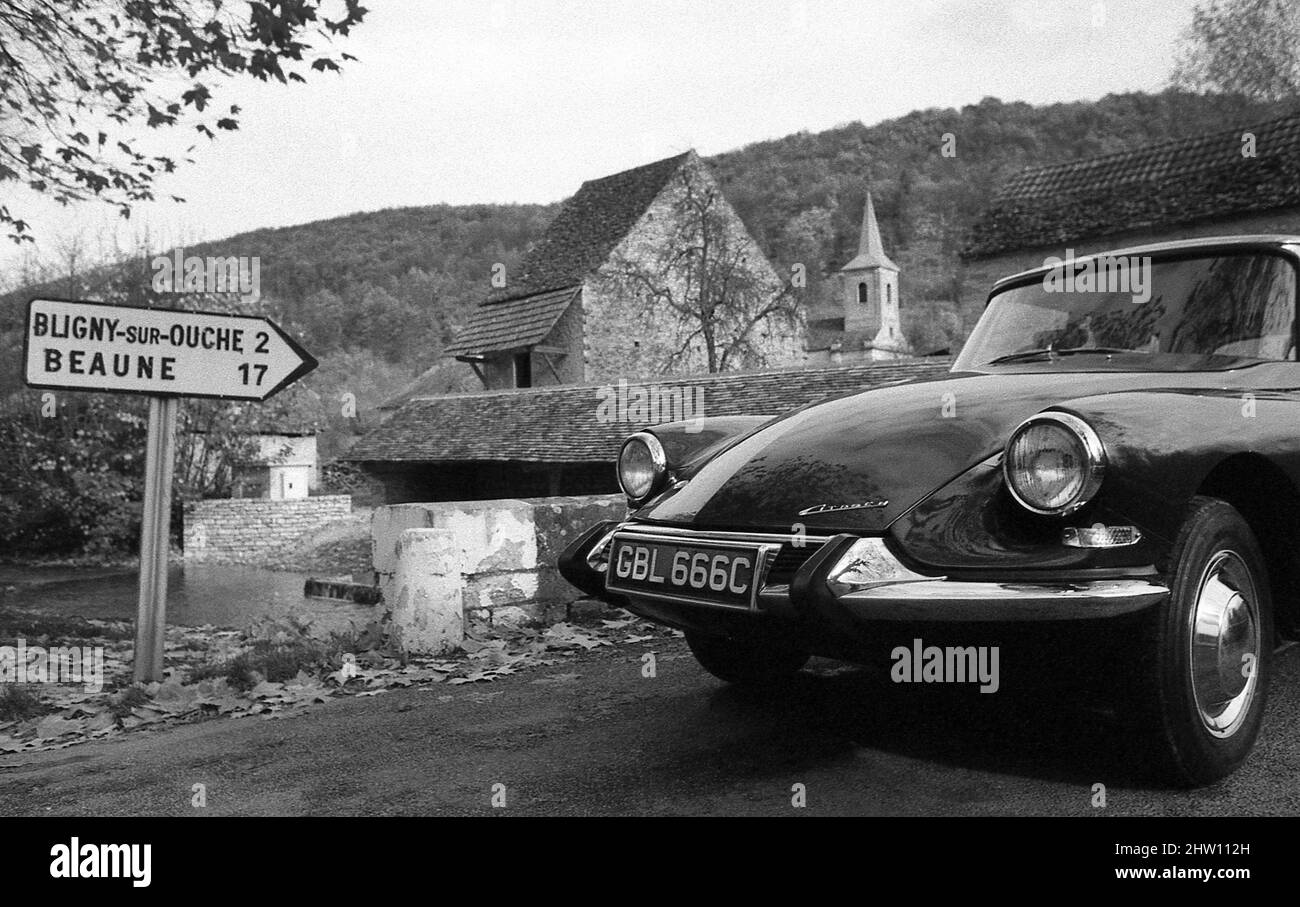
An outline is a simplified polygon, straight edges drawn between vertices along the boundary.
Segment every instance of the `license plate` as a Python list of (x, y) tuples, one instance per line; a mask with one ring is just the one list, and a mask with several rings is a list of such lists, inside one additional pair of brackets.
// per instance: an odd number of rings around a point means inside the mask
[(749, 608), (753, 599), (760, 549), (754, 545), (729, 545), (693, 542), (688, 544), (615, 535), (613, 540), (606, 584), (611, 591), (648, 594), (710, 604)]

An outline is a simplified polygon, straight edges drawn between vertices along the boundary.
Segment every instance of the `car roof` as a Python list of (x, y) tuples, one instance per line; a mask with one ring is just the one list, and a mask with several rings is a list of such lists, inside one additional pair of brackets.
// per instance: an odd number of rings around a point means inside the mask
[(1045, 273), (1066, 262), (1075, 263), (1105, 257), (1132, 257), (1161, 255), (1173, 252), (1218, 249), (1230, 250), (1236, 248), (1279, 248), (1285, 246), (1300, 246), (1300, 235), (1288, 234), (1249, 234), (1245, 235), (1217, 236), (1169, 241), (1097, 252), (1048, 263), (1001, 278), (994, 283), (993, 292), (1008, 284), (1017, 283)]

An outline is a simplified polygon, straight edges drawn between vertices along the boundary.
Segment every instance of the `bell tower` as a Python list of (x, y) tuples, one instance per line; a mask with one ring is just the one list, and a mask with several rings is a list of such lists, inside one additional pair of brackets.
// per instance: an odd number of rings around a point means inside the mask
[(840, 269), (843, 286), (844, 332), (865, 345), (885, 350), (906, 348), (899, 313), (898, 283), (899, 267), (885, 254), (870, 192), (866, 197), (857, 256)]

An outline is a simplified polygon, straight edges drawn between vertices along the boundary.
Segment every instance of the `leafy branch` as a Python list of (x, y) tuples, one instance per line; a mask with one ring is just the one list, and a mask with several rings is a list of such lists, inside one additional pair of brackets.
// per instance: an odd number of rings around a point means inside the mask
[[(282, 83), (306, 81), (304, 72), (339, 71), (350, 54), (317, 51), (350, 33), (368, 12), (357, 0), (251, 0), (0, 0), (0, 184), (15, 183), (65, 204), (97, 197), (128, 217), (134, 204), (155, 199), (155, 179), (176, 169), (177, 163), (171, 156), (145, 152), (139, 137), (143, 132), (187, 125), (210, 139), (239, 127), (239, 106), (218, 109), (210, 85), (238, 75)], [(0, 224), (14, 242), (32, 241), (31, 225), (7, 204), (0, 204)], [(333, 17), (322, 12), (327, 4), (338, 10)]]

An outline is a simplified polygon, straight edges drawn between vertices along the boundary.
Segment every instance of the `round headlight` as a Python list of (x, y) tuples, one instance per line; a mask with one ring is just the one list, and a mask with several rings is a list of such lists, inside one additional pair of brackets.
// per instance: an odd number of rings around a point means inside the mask
[(1090, 425), (1078, 417), (1063, 412), (1045, 412), (1034, 416), (1022, 423), (1012, 434), (1006, 446), (1003, 464), (1004, 478), (1013, 497), (1029, 511), (1042, 515), (1064, 515), (1079, 509), (1093, 498), (1101, 483), (1105, 467), (1105, 453), (1100, 439)]
[(639, 432), (629, 437), (622, 446), (618, 460), (618, 482), (629, 499), (638, 503), (648, 498), (661, 484), (667, 473), (667, 464), (665, 452), (658, 438), (647, 432)]

